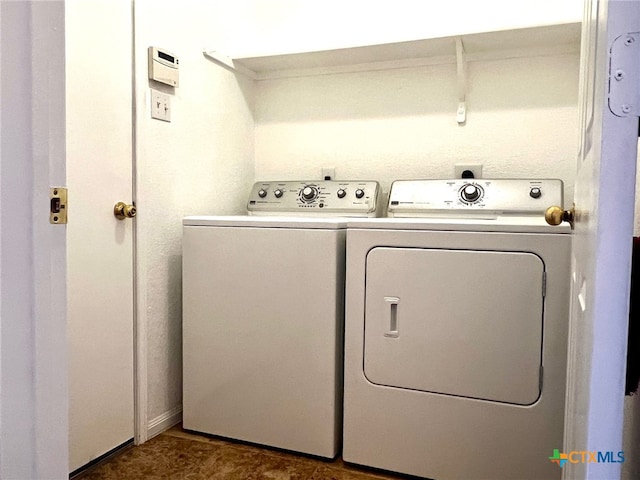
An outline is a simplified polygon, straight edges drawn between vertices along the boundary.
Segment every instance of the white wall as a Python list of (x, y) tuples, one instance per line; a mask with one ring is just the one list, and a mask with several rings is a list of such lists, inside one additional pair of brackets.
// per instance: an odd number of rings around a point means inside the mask
[[(135, 33), (137, 115), (136, 126), (137, 149), (136, 174), (138, 297), (138, 321), (146, 332), (147, 406), (146, 423), (152, 434), (179, 418), (182, 394), (181, 279), (181, 219), (188, 214), (243, 214), (247, 195), (254, 178), (253, 147), (253, 85), (206, 59), (202, 53), (203, 46), (224, 37), (230, 26), (242, 20), (242, 4), (233, 2), (169, 1), (137, 0), (135, 6)], [(150, 118), (149, 94), (150, 82), (147, 78), (147, 46), (164, 47), (176, 55), (180, 63), (180, 86), (176, 88), (151, 85), (156, 89), (171, 93), (172, 120), (170, 124)], [(223, 13), (220, 8), (226, 3), (230, 10)]]
[(467, 124), (461, 127), (456, 122), (457, 95), (455, 65), (439, 65), (402, 69), (267, 80), (257, 82), (255, 159), (257, 179), (320, 178), (320, 167), (335, 166), (337, 179), (376, 179), (387, 191), (391, 180), (403, 178), (445, 178), (453, 176), (455, 163), (482, 163), (484, 177), (543, 177), (560, 178), (565, 181), (567, 199), (572, 199), (577, 137), (577, 102), (579, 57), (577, 53), (468, 63)]

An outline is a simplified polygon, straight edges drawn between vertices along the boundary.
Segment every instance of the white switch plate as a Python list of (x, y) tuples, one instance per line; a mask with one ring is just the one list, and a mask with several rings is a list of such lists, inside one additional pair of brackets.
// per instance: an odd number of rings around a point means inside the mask
[(170, 95), (151, 89), (151, 118), (158, 119), (167, 122), (171, 122), (171, 116)]
[(335, 180), (335, 168), (333, 167), (323, 167), (322, 170), (322, 180)]
[(466, 170), (471, 170), (474, 174), (474, 178), (482, 178), (482, 170), (483, 164), (455, 164), (454, 173), (454, 178), (462, 178), (462, 173)]

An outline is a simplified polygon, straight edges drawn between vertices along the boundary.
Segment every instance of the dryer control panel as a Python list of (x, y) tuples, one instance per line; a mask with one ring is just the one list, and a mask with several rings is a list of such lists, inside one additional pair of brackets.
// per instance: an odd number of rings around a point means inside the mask
[(250, 194), (247, 208), (249, 215), (290, 215), (374, 217), (379, 215), (379, 207), (380, 187), (377, 181), (269, 181), (255, 183)]
[(563, 182), (558, 179), (454, 179), (450, 180), (400, 180), (393, 182), (389, 196), (388, 217), (408, 217), (476, 215), (530, 215), (543, 213), (549, 206), (563, 206)]

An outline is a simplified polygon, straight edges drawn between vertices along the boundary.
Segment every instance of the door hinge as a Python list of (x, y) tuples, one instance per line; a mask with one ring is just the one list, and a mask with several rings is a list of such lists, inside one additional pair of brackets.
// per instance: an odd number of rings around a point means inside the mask
[(52, 187), (50, 190), (50, 224), (67, 224), (68, 203), (67, 198), (68, 190), (64, 187)]
[(640, 32), (623, 34), (613, 41), (610, 49), (609, 68), (608, 97), (609, 109), (615, 115), (621, 117), (640, 116)]

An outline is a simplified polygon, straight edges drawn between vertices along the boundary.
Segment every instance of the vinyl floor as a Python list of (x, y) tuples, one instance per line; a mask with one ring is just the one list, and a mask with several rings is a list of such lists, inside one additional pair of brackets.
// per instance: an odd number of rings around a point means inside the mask
[(185, 431), (180, 426), (176, 426), (141, 445), (130, 447), (75, 477), (74, 480), (123, 480), (134, 479), (219, 480), (383, 480), (406, 479), (410, 477), (372, 470), (346, 464), (339, 458), (333, 461), (326, 461), (305, 456), (230, 441)]

